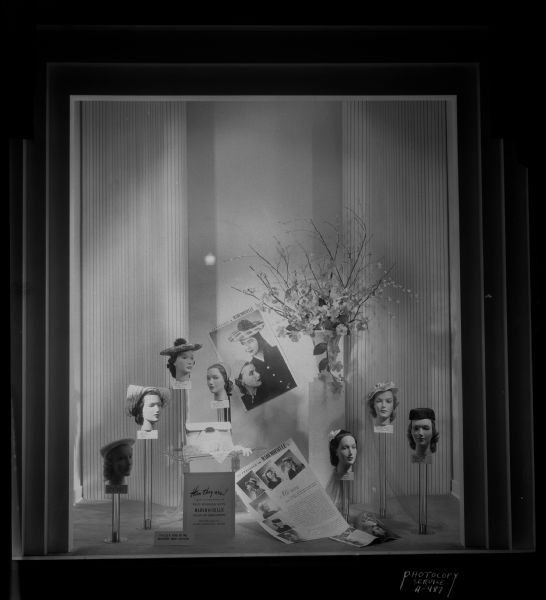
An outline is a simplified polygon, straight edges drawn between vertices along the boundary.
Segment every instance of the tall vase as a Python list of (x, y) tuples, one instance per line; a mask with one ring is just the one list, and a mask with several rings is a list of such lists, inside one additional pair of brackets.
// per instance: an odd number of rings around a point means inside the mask
[(309, 442), (309, 463), (321, 483), (326, 486), (333, 468), (330, 463), (328, 433), (335, 429), (346, 428), (344, 369), (345, 362), (344, 357), (346, 341), (344, 336), (337, 336), (334, 332), (327, 330), (318, 330), (312, 335), (317, 366), (326, 360), (330, 370), (318, 369), (314, 380), (309, 383), (309, 415), (308, 420)]
[(344, 348), (345, 336), (336, 334), (333, 330), (315, 330), (311, 336), (314, 344), (314, 354), (317, 364), (317, 368), (320, 378), (330, 383), (334, 391), (341, 391), (344, 381)]

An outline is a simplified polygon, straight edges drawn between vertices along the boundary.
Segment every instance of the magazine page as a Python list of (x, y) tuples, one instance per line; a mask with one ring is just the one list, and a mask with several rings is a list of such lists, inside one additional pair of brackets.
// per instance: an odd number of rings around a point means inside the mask
[(268, 533), (285, 543), (290, 543), (340, 535), (350, 527), (325, 491), (294, 442), (290, 439), (270, 450), (248, 465), (236, 472), (236, 491), (248, 510)]

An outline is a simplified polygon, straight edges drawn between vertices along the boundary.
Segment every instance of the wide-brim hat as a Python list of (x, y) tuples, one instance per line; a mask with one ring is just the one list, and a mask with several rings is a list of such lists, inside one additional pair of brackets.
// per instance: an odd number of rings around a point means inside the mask
[(174, 341), (173, 346), (161, 351), (159, 355), (167, 355), (169, 356), (181, 353), (182, 352), (191, 350), (196, 351), (202, 348), (202, 345), (197, 343), (193, 344), (188, 342), (183, 338), (179, 338)]
[(384, 382), (376, 383), (373, 389), (369, 393), (366, 400), (370, 401), (376, 394), (387, 391), (391, 391), (395, 394), (398, 393), (399, 389), (394, 382), (390, 381), (391, 382)]
[(132, 446), (135, 444), (135, 440), (131, 438), (126, 438), (117, 440), (103, 446), (100, 450), (101, 456), (105, 457), (114, 449), (120, 446), (125, 446), (127, 445)]
[(265, 324), (264, 321), (252, 321), (248, 319), (243, 319), (237, 323), (237, 330), (232, 333), (228, 338), (230, 342), (237, 341), (241, 342), (253, 336), (261, 330), (263, 329)]
[(149, 392), (160, 395), (165, 405), (170, 399), (170, 391), (165, 388), (150, 386), (143, 386), (130, 384), (127, 389), (126, 402), (130, 413), (140, 399)]
[(410, 421), (414, 420), (427, 419), (434, 420), (436, 419), (435, 414), (433, 409), (426, 407), (416, 408), (410, 410), (409, 417)]

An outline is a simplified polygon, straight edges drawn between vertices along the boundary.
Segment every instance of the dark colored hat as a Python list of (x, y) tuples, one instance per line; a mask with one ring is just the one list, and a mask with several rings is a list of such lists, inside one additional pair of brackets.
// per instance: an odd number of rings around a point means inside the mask
[(429, 419), (434, 420), (436, 419), (433, 409), (424, 407), (426, 408), (419, 408), (411, 409), (409, 415), (409, 420)]
[(120, 446), (131, 446), (135, 444), (135, 440), (131, 438), (126, 438), (111, 442), (100, 449), (101, 456), (105, 457), (114, 449)]
[(179, 338), (174, 341), (174, 345), (160, 352), (160, 355), (173, 355), (178, 354), (182, 352), (191, 350), (194, 351), (198, 350), (202, 348), (202, 344), (193, 344), (189, 343), (183, 338)]
[(248, 319), (241, 319), (237, 325), (237, 330), (232, 333), (228, 338), (229, 341), (243, 341), (254, 335), (260, 331), (264, 326), (264, 321), (251, 321)]

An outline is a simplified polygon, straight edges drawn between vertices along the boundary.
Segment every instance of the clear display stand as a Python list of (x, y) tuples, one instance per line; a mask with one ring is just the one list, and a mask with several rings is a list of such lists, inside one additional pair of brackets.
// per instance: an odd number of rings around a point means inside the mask
[(427, 488), (428, 464), (424, 463), (420, 463), (418, 466), (419, 470), (419, 534), (427, 534)]
[(152, 528), (152, 455), (153, 449), (151, 439), (144, 440), (145, 445), (144, 450), (144, 529), (148, 530)]
[(111, 494), (112, 498), (112, 522), (111, 537), (103, 539), (105, 543), (118, 543), (127, 541), (127, 538), (122, 538), (120, 530), (120, 495), (128, 493), (127, 492), (128, 485), (106, 485), (105, 490), (105, 494)]
[(344, 519), (348, 522), (349, 516), (350, 499), (352, 494), (352, 489), (354, 478), (354, 472), (350, 472), (345, 474), (340, 478), (341, 496), (341, 512)]
[(379, 511), (380, 517), (386, 517), (386, 445), (386, 434), (379, 433), (379, 505)]

